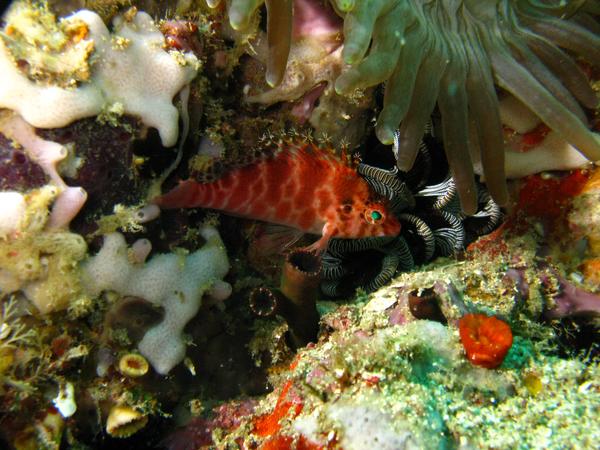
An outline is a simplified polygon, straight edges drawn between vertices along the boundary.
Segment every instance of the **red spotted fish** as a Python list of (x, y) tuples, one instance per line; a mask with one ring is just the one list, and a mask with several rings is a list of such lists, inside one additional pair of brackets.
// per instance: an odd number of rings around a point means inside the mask
[(386, 200), (377, 194), (357, 172), (355, 167), (345, 158), (338, 158), (330, 152), (322, 150), (310, 143), (296, 143), (284, 142), (270, 155), (245, 166), (228, 171), (216, 181), (203, 183), (190, 179), (183, 181), (171, 191), (153, 200), (162, 208), (205, 208), (218, 210), (231, 215), (292, 227), (306, 233), (321, 235), (320, 239), (307, 248), (312, 251), (324, 251), (330, 238), (361, 238), (375, 236), (394, 236), (400, 233), (400, 223), (389, 209)]

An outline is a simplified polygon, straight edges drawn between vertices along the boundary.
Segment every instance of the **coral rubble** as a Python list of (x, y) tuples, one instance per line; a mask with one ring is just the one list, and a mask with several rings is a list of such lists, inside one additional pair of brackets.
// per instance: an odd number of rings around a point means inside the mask
[[(581, 447), (590, 446), (599, 435), (585, 424), (594, 420), (600, 400), (596, 380), (599, 367), (597, 356), (561, 356), (552, 344), (557, 338), (553, 329), (540, 322), (543, 311), (558, 311), (554, 302), (563, 302), (563, 296), (571, 296), (569, 289), (553, 293), (552, 283), (560, 280), (537, 256), (539, 245), (561, 246), (560, 236), (555, 234), (546, 245), (531, 231), (519, 230), (521, 220), (536, 222), (537, 218), (516, 212), (509, 220), (510, 228), (472, 244), (465, 261), (439, 260), (412, 273), (402, 274), (385, 287), (347, 306), (325, 310), (318, 344), (299, 351), (290, 365), (272, 374), (275, 391), (255, 405), (253, 416), (237, 415), (240, 422), (233, 427), (216, 414), (212, 416), (225, 434), (213, 433), (211, 442), (216, 446), (237, 445), (262, 448), (426, 448), (460, 445), (488, 448), (502, 447), (559, 448), (575, 440)], [(501, 347), (507, 356), (495, 360), (496, 368), (478, 367), (471, 351), (460, 337), (457, 322), (468, 316), (486, 317), (490, 314), (502, 317), (502, 331), (494, 325), (482, 342)], [(414, 292), (422, 292), (438, 304), (448, 324), (415, 318), (409, 301)], [(188, 436), (197, 431), (192, 421), (185, 432)], [(562, 270), (573, 270), (572, 262), (564, 261)], [(588, 318), (597, 313), (587, 311)], [(507, 342), (506, 329), (511, 335)]]

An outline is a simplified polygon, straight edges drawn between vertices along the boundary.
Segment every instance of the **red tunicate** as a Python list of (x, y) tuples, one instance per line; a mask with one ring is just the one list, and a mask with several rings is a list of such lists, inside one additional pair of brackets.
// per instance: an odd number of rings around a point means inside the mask
[(507, 323), (495, 317), (482, 314), (466, 314), (460, 319), (458, 324), (460, 337), (468, 358), (473, 364), (487, 368), (496, 368), (502, 363), (512, 344), (513, 340), (512, 331)]

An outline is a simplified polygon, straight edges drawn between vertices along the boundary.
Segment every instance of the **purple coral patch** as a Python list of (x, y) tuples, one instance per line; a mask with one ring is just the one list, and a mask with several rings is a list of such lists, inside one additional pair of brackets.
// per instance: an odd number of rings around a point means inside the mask
[(116, 126), (105, 124), (100, 124), (93, 119), (87, 119), (81, 120), (61, 129), (45, 130), (37, 130), (38, 134), (44, 138), (63, 144), (74, 143), (76, 157), (81, 158), (81, 164), (74, 176), (63, 176), (68, 185), (80, 186), (88, 193), (88, 201), (85, 207), (86, 212), (96, 211), (100, 210), (104, 213), (112, 212), (113, 205), (117, 203), (131, 204), (139, 201), (138, 180), (132, 165), (133, 155), (132, 147), (138, 128), (135, 120), (128, 118), (121, 118), (122, 125)]
[(24, 191), (45, 185), (48, 180), (43, 170), (37, 163), (30, 159), (26, 153), (14, 147), (11, 141), (0, 133), (0, 190), (6, 191), (7, 190)]
[(545, 312), (546, 318), (555, 319), (574, 316), (600, 316), (600, 296), (577, 287), (564, 279), (560, 279), (560, 293), (554, 296), (554, 306)]

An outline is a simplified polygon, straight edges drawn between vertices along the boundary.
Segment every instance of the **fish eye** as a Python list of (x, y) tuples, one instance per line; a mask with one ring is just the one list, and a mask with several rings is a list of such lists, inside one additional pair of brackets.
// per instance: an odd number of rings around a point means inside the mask
[(352, 212), (352, 205), (348, 204), (344, 204), (342, 208), (342, 211), (347, 214)]
[(376, 209), (372, 209), (365, 211), (365, 219), (371, 224), (375, 224), (381, 222), (384, 218), (384, 216), (382, 212)]

